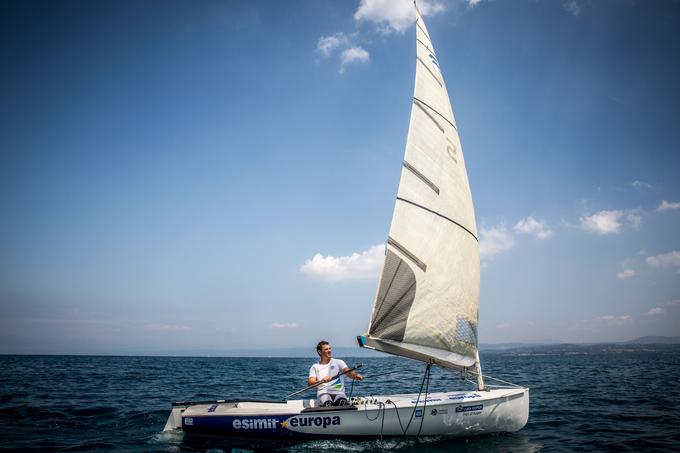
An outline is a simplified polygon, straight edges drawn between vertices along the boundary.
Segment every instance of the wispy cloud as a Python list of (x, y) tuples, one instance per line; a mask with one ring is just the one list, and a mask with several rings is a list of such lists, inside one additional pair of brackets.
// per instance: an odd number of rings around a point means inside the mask
[(640, 191), (649, 190), (647, 189), (651, 189), (654, 187), (652, 185), (646, 182), (638, 180), (634, 180), (631, 184), (632, 187)]
[(522, 234), (528, 234), (533, 235), (538, 238), (542, 240), (546, 239), (553, 235), (553, 231), (549, 229), (546, 225), (544, 221), (540, 221), (535, 219), (531, 216), (529, 216), (517, 222), (517, 223), (514, 227), (515, 231)]
[(666, 310), (663, 308), (659, 307), (655, 307), (655, 308), (650, 309), (646, 314), (650, 316), (657, 316), (665, 314)]
[(634, 277), (637, 273), (632, 269), (624, 269), (616, 274), (617, 279), (626, 279)]
[(478, 5), (481, 1), (482, 0), (468, 0), (468, 7), (471, 8), (472, 8)]
[(507, 251), (514, 247), (514, 240), (506, 228), (501, 226), (487, 229), (481, 229), (480, 234), (479, 249), (481, 257), (487, 259)]
[(656, 209), (657, 212), (666, 212), (672, 210), (680, 209), (680, 202), (669, 202), (663, 199), (661, 203)]
[(577, 0), (565, 0), (564, 3), (564, 7), (568, 12), (574, 16), (579, 16), (581, 12), (581, 6)]
[(667, 302), (668, 307), (669, 306), (673, 306), (680, 305), (680, 299), (677, 299)]
[(370, 59), (370, 55), (366, 50), (359, 46), (355, 46), (344, 50), (341, 54), (341, 72), (344, 72), (346, 66), (351, 63), (367, 63)]
[[(354, 19), (358, 21), (368, 21), (373, 22), (379, 26), (378, 30), (384, 33), (396, 32), (403, 33), (408, 29), (415, 20), (415, 11), (412, 0), (362, 0), (358, 8), (354, 15)], [(424, 16), (437, 14), (445, 10), (444, 4), (435, 0), (420, 0), (417, 7)]]
[(633, 322), (633, 317), (629, 315), (606, 315), (599, 317), (595, 318), (595, 321), (607, 325), (612, 325), (617, 326), (629, 324)]
[(586, 231), (601, 235), (619, 233), (621, 226), (620, 219), (624, 216), (624, 212), (620, 210), (613, 210), (611, 211), (603, 210), (595, 214), (588, 216), (584, 216), (580, 218), (581, 227)]
[(294, 322), (287, 322), (283, 323), (279, 322), (271, 323), (271, 327), (277, 329), (294, 329), (298, 328), (298, 324)]
[(664, 253), (652, 256), (646, 258), (646, 262), (649, 266), (659, 268), (680, 267), (680, 251), (672, 251), (670, 252)]
[(317, 51), (326, 57), (330, 56), (333, 52), (335, 50), (341, 46), (347, 44), (348, 40), (346, 36), (341, 31), (332, 35), (320, 37), (317, 44)]
[(306, 275), (328, 281), (358, 280), (365, 279), (376, 278), (379, 272), (384, 259), (384, 244), (373, 246), (367, 250), (349, 255), (336, 257), (332, 256), (324, 256), (319, 253), (315, 254), (312, 258), (306, 260), (304, 264), (300, 267), (300, 271)]

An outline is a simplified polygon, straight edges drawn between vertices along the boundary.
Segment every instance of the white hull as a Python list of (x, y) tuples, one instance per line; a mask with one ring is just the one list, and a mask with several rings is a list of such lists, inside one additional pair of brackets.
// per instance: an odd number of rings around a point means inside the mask
[(217, 402), (210, 404), (197, 404), (174, 407), (164, 430), (180, 429), (188, 433), (236, 437), (276, 438), (290, 438), (295, 439), (313, 437), (351, 438), (442, 435), (449, 436), (468, 436), (488, 433), (517, 431), (526, 425), (529, 411), (529, 390), (524, 388), (506, 388), (484, 391), (430, 393), (425, 404), (422, 397), (415, 411), (417, 394), (354, 398), (350, 408), (316, 408), (314, 400), (294, 400), (278, 402)]

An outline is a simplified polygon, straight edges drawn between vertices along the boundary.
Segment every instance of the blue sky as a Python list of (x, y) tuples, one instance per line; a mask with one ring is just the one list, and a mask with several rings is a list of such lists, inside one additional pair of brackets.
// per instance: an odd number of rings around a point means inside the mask
[[(412, 94), (415, 63), (415, 40), (409, 4), (371, 0), (307, 2), (14, 2), (5, 6), (0, 22), (0, 163), (0, 353), (185, 353), (201, 349), (304, 347), (324, 338), (347, 347), (367, 326), (400, 173)], [(430, 1), (421, 3), (453, 104), (463, 144), (480, 233), (483, 265), (479, 332), (481, 343), (520, 341), (619, 341), (643, 335), (680, 335), (680, 130), (675, 123), (680, 116), (680, 4), (670, 1)]]

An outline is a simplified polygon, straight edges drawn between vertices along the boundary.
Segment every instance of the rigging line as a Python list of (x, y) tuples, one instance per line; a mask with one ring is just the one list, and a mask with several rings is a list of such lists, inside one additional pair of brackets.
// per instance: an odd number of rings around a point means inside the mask
[[(487, 378), (512, 386), (516, 388), (525, 388), (521, 386), (507, 381), (502, 380), (486, 374), (482, 374), (483, 378)], [(471, 370), (466, 370), (466, 372), (476, 375), (480, 374), (476, 372)]]
[(427, 366), (426, 371), (427, 379), (425, 391), (425, 399), (423, 407), (423, 411), (420, 425), (417, 436), (415, 437), (419, 437), (421, 432), (424, 420), (426, 413), (426, 407), (428, 396), (429, 384), (430, 380), (431, 368), (432, 363), (428, 363)]
[(413, 99), (427, 107), (438, 115), (442, 118), (453, 127), (457, 132), (457, 128), (455, 124), (454, 124), (447, 118), (435, 109), (429, 105), (418, 98), (414, 96)]
[[(429, 374), (432, 364), (428, 362), (426, 369), (416, 401), (408, 423), (405, 429), (402, 430), (402, 436), (399, 440), (393, 447), (389, 448), (389, 450), (394, 450), (403, 442), (407, 435), (407, 432), (409, 428), (419, 404), (426, 378), (428, 379), (428, 387), (429, 385)], [(427, 397), (427, 392), (425, 398), (425, 402), (423, 408), (423, 419), (425, 416), (425, 409)], [(398, 412), (396, 404), (392, 403), (395, 405), (395, 410), (398, 417)], [(400, 428), (403, 428), (399, 417)], [(422, 426), (422, 419), (421, 421), (421, 428)], [(420, 433), (419, 429), (418, 436)]]
[(476, 241), (480, 240), (467, 228), (461, 224), (435, 211), (423, 206), (409, 200), (399, 197), (396, 198), (396, 199), (412, 205), (427, 211), (453, 223), (461, 228), (471, 235)]

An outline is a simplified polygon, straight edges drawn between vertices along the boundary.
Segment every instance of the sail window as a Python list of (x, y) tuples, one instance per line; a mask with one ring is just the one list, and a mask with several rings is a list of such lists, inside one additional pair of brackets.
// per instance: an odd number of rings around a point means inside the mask
[(457, 317), (456, 324), (456, 339), (463, 342), (475, 345), (477, 344), (477, 331), (476, 327), (466, 319), (462, 317)]

